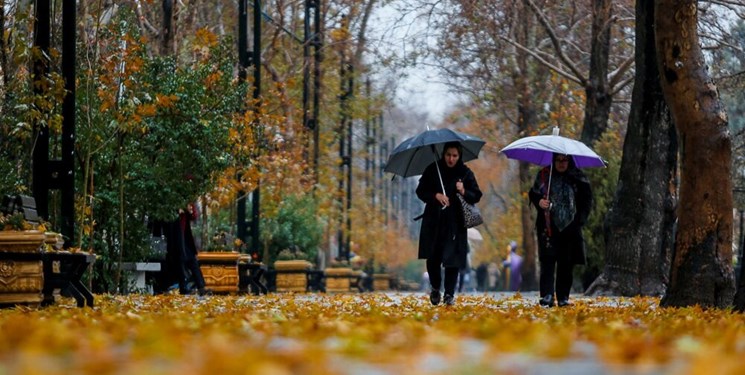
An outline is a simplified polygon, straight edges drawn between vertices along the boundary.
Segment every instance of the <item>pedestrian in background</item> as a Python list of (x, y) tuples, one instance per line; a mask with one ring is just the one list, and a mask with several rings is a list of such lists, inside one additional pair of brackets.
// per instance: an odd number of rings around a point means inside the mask
[(511, 241), (509, 245), (509, 250), (507, 258), (503, 262), (503, 266), (506, 270), (509, 269), (509, 291), (519, 291), (520, 289), (522, 280), (521, 267), (523, 260), (521, 256), (517, 254), (517, 249), (518, 245), (516, 241)]
[(179, 290), (180, 294), (191, 294), (198, 293), (199, 295), (212, 294), (211, 290), (207, 289), (205, 283), (197, 258), (197, 250), (190, 223), (198, 217), (193, 204), (189, 204), (186, 209), (178, 209), (179, 217), (174, 221), (169, 223), (166, 234), (168, 251), (175, 264), (171, 264), (175, 269), (175, 273), (178, 277)]

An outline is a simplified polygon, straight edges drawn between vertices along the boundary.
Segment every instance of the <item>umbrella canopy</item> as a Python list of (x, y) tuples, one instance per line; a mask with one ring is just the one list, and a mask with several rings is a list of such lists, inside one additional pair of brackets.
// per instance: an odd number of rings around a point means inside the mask
[(596, 167), (605, 167), (606, 164), (602, 158), (582, 142), (564, 137), (558, 135), (559, 131), (559, 127), (554, 127), (552, 135), (545, 135), (525, 137), (517, 140), (502, 149), (501, 152), (511, 159), (524, 161), (543, 166), (551, 165), (554, 153), (567, 155), (571, 156), (574, 160), (575, 165), (579, 168)]
[(449, 129), (438, 129), (425, 131), (400, 143), (391, 153), (383, 171), (406, 177), (421, 175), (428, 165), (439, 159), (443, 152), (444, 145), (449, 142), (458, 142), (462, 145), (463, 153), (460, 159), (464, 162), (476, 159), (485, 142), (479, 138)]

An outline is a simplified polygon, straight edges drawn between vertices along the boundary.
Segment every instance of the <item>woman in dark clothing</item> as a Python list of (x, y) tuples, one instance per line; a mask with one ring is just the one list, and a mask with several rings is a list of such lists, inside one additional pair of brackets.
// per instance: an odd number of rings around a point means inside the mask
[[(552, 172), (548, 166), (540, 170), (529, 194), (530, 200), (538, 209), (536, 224), (539, 242), (540, 280), (540, 305), (550, 307), (554, 306), (554, 290), (560, 307), (569, 305), (569, 296), (573, 281), (573, 267), (577, 264), (585, 264), (585, 253), (582, 229), (590, 213), (593, 198), (589, 181), (582, 171), (576, 167), (571, 156), (554, 154)], [(554, 282), (554, 271), (556, 275)]]
[[(434, 305), (440, 304), (441, 266), (445, 267), (444, 288), (444, 302), (448, 305), (454, 304), (454, 296), (459, 270), (467, 265), (467, 254), (469, 250), (460, 202), (456, 194), (461, 194), (467, 202), (474, 204), (478, 202), (482, 195), (473, 172), (461, 161), (462, 147), (457, 141), (445, 144), (442, 159), (428, 166), (422, 175), (416, 190), (418, 198), (425, 203), (419, 242), (419, 259), (425, 259), (431, 287), (430, 301)], [(444, 184), (445, 194), (441, 191)], [(442, 186), (440, 182), (440, 174), (442, 179)]]
[(205, 282), (197, 258), (197, 250), (191, 228), (191, 223), (196, 217), (193, 204), (189, 204), (186, 211), (179, 209), (179, 216), (177, 220), (169, 223), (166, 235), (167, 241), (167, 250), (170, 256), (175, 262), (174, 267), (176, 268), (175, 272), (178, 276), (179, 290), (181, 294), (192, 294), (194, 291), (189, 286), (189, 281), (193, 282), (197, 290), (200, 295), (211, 294), (211, 290), (205, 288)]

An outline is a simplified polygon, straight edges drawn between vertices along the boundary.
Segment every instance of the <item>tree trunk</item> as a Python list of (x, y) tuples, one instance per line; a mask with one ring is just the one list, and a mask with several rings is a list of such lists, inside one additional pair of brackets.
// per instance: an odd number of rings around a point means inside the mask
[(585, 113), (581, 137), (581, 141), (590, 147), (607, 129), (610, 110), (613, 98), (609, 90), (607, 79), (609, 62), (612, 6), (612, 0), (593, 0), (592, 44), (590, 58), (589, 76), (585, 90), (586, 94)]
[[(513, 80), (517, 96), (517, 123), (519, 131), (525, 134), (530, 134), (536, 129), (537, 119), (535, 104), (539, 102), (536, 98), (536, 91), (540, 91), (538, 81), (539, 71), (530, 67), (530, 58), (524, 51), (517, 51), (516, 56), (518, 70), (513, 73)], [(523, 280), (521, 290), (538, 290), (538, 250), (534, 218), (531, 212), (530, 201), (523, 198), (521, 208), (521, 219), (523, 238), (524, 260), (521, 269)], [(527, 46), (532, 39), (531, 36), (533, 27), (530, 18), (532, 14), (528, 8), (518, 7), (517, 12), (518, 16), (521, 20), (515, 28), (515, 39), (520, 43)], [(525, 196), (532, 185), (533, 179), (531, 175), (528, 163), (521, 162), (519, 168), (520, 191), (526, 191)]]
[(677, 233), (669, 288), (660, 303), (664, 306), (681, 306), (700, 305), (706, 307), (727, 307), (732, 303), (734, 292), (734, 274), (732, 264), (732, 185), (730, 177), (731, 159), (731, 144), (726, 115), (720, 101), (716, 87), (708, 76), (707, 69), (699, 43), (697, 31), (697, 4), (695, 0), (657, 0), (655, 4), (655, 30), (658, 64), (664, 96), (678, 130), (681, 147), (681, 178)]
[(665, 292), (672, 248), (676, 186), (677, 138), (662, 92), (657, 64), (653, 20), (654, 2), (649, 0), (636, 2), (636, 48), (635, 55), (636, 73), (630, 113), (619, 176), (619, 181), (614, 202), (605, 221), (606, 248), (605, 265), (603, 272), (586, 291), (587, 295), (620, 295), (624, 296), (645, 295), (660, 296)]
[(161, 32), (161, 55), (166, 56), (171, 55), (174, 51), (173, 45), (174, 43), (174, 37), (173, 16), (175, 11), (174, 6), (174, 0), (162, 0), (163, 16), (163, 24)]

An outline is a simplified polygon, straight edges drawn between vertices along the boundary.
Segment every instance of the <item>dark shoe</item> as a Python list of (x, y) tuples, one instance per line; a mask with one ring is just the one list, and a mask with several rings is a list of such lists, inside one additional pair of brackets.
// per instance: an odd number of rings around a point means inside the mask
[(441, 297), (440, 292), (437, 290), (433, 290), (430, 295), (430, 301), (432, 304), (433, 305), (437, 305), (440, 303)]
[(213, 294), (213, 291), (211, 289), (205, 288), (199, 288), (198, 291), (198, 293), (200, 296), (211, 295)]
[(572, 304), (573, 303), (569, 302), (568, 298), (564, 298), (566, 299), (560, 299), (558, 302), (558, 306), (560, 307), (571, 306)]
[(540, 298), (539, 303), (541, 306), (552, 307), (554, 306), (554, 300), (552, 295), (547, 295)]
[(450, 294), (445, 294), (444, 297), (444, 301), (445, 305), (451, 306), (454, 305), (455, 300), (454, 299), (454, 295)]

